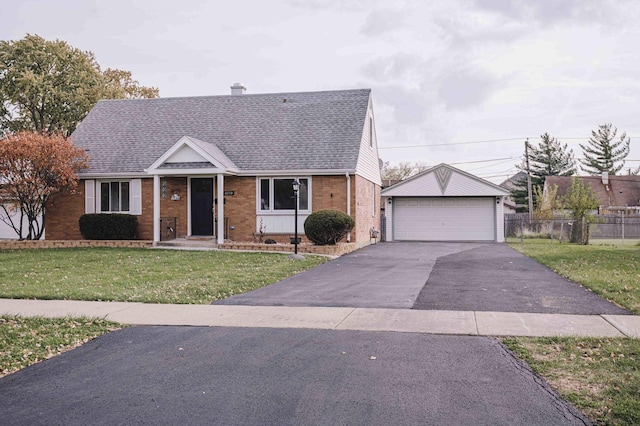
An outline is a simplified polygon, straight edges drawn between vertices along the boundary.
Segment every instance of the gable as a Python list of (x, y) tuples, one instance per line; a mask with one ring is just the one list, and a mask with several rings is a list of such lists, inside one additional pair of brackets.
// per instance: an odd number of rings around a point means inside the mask
[(187, 136), (183, 136), (168, 150), (164, 153), (145, 171), (150, 174), (154, 174), (160, 168), (164, 174), (169, 170), (173, 169), (183, 173), (187, 170), (192, 169), (202, 173), (204, 168), (208, 171), (216, 173), (225, 172), (235, 172), (237, 169), (231, 160), (221, 151), (214, 145)]
[(441, 164), (403, 181), (382, 191), (382, 196), (425, 197), (436, 197), (451, 196), (455, 197), (492, 196), (505, 196), (509, 194), (507, 190), (482, 179), (448, 165)]
[(356, 170), (357, 174), (378, 185), (382, 185), (380, 166), (374, 117), (371, 99), (370, 98), (366, 116), (364, 120), (362, 135), (360, 143), (358, 159)]

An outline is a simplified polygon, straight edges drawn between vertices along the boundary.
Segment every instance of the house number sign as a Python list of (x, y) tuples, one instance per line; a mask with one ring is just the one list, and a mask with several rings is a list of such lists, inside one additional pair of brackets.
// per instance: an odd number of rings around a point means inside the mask
[(235, 191), (224, 191), (224, 196), (233, 196), (235, 193)]

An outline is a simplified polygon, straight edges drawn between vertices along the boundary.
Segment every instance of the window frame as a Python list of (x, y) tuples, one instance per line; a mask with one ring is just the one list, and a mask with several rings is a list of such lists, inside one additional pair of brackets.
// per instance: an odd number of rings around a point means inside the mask
[[(96, 212), (102, 214), (132, 214), (133, 199), (132, 181), (128, 179), (120, 179), (116, 180), (102, 180), (96, 181), (96, 193), (95, 197), (96, 207)], [(122, 184), (125, 183), (128, 185), (128, 209), (124, 210), (121, 208), (116, 211), (112, 210), (111, 195), (112, 185), (116, 183), (118, 184), (118, 196), (120, 208), (122, 205)], [(102, 184), (109, 184), (109, 205), (107, 210), (103, 210), (102, 198), (103, 197)]]
[[(301, 197), (299, 196), (297, 200), (298, 206), (298, 212), (302, 214), (311, 213), (312, 209), (312, 180), (311, 176), (266, 176), (264, 177), (257, 177), (256, 190), (256, 208), (257, 214), (294, 214), (295, 210), (295, 207), (290, 209), (275, 209), (275, 186), (274, 182), (277, 180), (296, 180), (307, 179), (307, 209), (301, 209), (300, 206)], [(262, 189), (264, 181), (268, 181), (269, 200), (268, 201), (268, 209), (263, 209), (262, 204)]]

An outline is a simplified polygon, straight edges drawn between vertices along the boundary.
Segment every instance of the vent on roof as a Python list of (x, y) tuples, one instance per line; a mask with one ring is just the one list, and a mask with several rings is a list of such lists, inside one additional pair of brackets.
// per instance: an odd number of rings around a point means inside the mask
[(231, 87), (231, 94), (234, 95), (243, 95), (246, 90), (246, 87), (241, 83), (234, 83)]

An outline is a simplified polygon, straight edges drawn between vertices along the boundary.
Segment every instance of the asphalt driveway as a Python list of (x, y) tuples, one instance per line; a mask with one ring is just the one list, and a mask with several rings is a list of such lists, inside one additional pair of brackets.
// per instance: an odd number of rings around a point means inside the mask
[(259, 289), (215, 302), (217, 304), (266, 306), (315, 306), (338, 307), (403, 308), (411, 308), (426, 282), (438, 258), (452, 254), (484, 246), (476, 243), (381, 243), (371, 245), (333, 260), (313, 269)]
[(319, 330), (187, 327), (132, 327), (105, 335), (74, 350), (0, 379), (0, 423), (11, 425), (111, 425), (115, 424), (310, 425), (387, 425), (392, 424), (415, 425), (583, 425), (589, 422), (496, 341), (490, 338), (398, 333)]
[(504, 244), (494, 243), (408, 243), (395, 242), (371, 245), (326, 263), (316, 268), (254, 291), (224, 299), (215, 303), (233, 305), (354, 307), (517, 312), (571, 314), (628, 314), (628, 312), (601, 298), (585, 288), (564, 278)]

